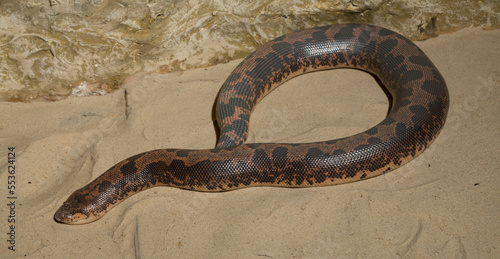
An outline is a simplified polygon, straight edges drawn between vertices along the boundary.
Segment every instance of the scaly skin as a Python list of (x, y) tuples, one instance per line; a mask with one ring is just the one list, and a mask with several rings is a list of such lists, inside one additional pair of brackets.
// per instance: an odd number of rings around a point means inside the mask
[[(114, 166), (86, 186), (74, 192), (55, 214), (55, 221), (71, 224), (83, 224), (97, 220), (113, 207), (132, 195), (146, 189), (158, 186), (169, 186), (200, 191), (223, 191), (255, 186), (308, 187), (340, 184), (370, 178), (399, 167), (422, 153), (434, 140), (445, 122), (449, 104), (448, 91), (444, 80), (438, 70), (421, 50), (410, 41), (399, 34), (383, 28), (368, 25), (346, 24), (309, 29), (284, 35), (262, 46), (239, 64), (224, 83), (218, 97), (216, 113), (221, 135), (216, 148), (207, 150), (190, 150), (168, 149), (150, 151), (128, 158)], [(250, 114), (259, 101), (279, 85), (292, 77), (308, 72), (341, 67), (358, 68), (375, 74), (387, 88), (393, 98), (393, 106), (386, 119), (374, 127), (358, 134), (340, 139), (314, 143), (294, 144), (244, 144), (248, 134), (248, 125)]]

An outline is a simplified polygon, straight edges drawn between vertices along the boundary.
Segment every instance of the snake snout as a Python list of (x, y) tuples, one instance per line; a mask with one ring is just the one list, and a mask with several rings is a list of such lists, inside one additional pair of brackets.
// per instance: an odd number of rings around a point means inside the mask
[(72, 218), (72, 214), (65, 210), (64, 211), (63, 207), (62, 207), (58, 209), (54, 216), (54, 218), (57, 222), (61, 223), (65, 223)]
[(85, 221), (88, 217), (84, 211), (75, 207), (76, 202), (66, 201), (56, 212), (54, 215), (54, 219), (58, 222), (60, 223), (71, 224), (82, 224), (86, 223)]

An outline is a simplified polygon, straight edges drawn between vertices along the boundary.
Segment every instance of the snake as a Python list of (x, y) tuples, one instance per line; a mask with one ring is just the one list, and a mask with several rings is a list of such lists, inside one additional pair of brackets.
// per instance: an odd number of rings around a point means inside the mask
[[(215, 113), (219, 134), (216, 147), (212, 149), (160, 149), (137, 154), (116, 164), (85, 186), (73, 192), (56, 212), (54, 218), (57, 222), (71, 224), (84, 224), (98, 220), (114, 207), (132, 195), (157, 186), (168, 186), (197, 191), (216, 192), (259, 186), (294, 187), (311, 187), (336, 185), (371, 178), (402, 166), (419, 155), (435, 140), (445, 123), (449, 107), (449, 94), (444, 78), (423, 51), (407, 38), (389, 29), (367, 24), (337, 24), (291, 32), (266, 43), (244, 59), (230, 74), (220, 89), (215, 104)], [(250, 115), (259, 101), (284, 82), (296, 76), (310, 72), (335, 68), (352, 68), (368, 72), (376, 77), (387, 90), (392, 100), (388, 113), (380, 123), (364, 131), (344, 138), (310, 143), (245, 143), (248, 136)]]

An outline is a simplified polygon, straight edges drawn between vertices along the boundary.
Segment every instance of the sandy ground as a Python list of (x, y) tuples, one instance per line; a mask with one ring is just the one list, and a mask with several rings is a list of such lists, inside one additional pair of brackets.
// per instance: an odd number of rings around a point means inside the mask
[[(240, 60), (209, 68), (166, 74), (136, 74), (125, 82), (123, 89), (107, 96), (76, 98), (50, 103), (0, 103), (0, 138), (1, 175), (0, 192), (4, 204), (14, 201), (15, 209), (3, 204), (0, 216), (0, 258), (161, 258), (487, 258), (500, 258), (500, 222), (499, 169), (500, 69), (500, 30), (488, 31), (469, 29), (417, 43), (435, 63), (447, 81), (451, 100), (449, 119), (437, 141), (422, 155), (404, 167), (379, 177), (346, 185), (304, 189), (252, 188), (222, 193), (203, 193), (170, 188), (154, 188), (134, 196), (118, 206), (99, 221), (87, 225), (75, 226), (57, 224), (52, 215), (70, 193), (84, 185), (122, 159), (144, 151), (161, 148), (212, 148), (216, 141), (213, 113), (214, 101), (221, 84)], [(294, 79), (279, 88), (258, 105), (252, 117), (249, 142), (305, 142), (331, 139), (354, 134), (370, 127), (382, 120), (388, 108), (387, 98), (374, 79), (366, 73), (352, 70), (336, 70), (308, 74)], [(8, 147), (15, 147), (15, 194), (8, 194), (7, 170)], [(15, 252), (9, 249), (10, 231), (9, 215), (15, 218)]]

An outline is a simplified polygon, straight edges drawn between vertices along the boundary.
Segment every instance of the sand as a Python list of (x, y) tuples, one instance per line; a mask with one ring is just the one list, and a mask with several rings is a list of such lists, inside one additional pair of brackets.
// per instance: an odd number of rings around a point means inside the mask
[[(451, 102), (448, 122), (435, 143), (422, 155), (402, 168), (373, 179), (339, 186), (299, 189), (259, 187), (221, 193), (203, 193), (164, 187), (151, 189), (134, 196), (122, 203), (97, 222), (78, 226), (57, 224), (52, 215), (68, 196), (116, 163), (137, 153), (160, 148), (212, 148), (216, 141), (213, 112), (214, 100), (221, 85), (240, 60), (208, 68), (165, 74), (136, 74), (125, 81), (121, 90), (105, 96), (72, 98), (56, 102), (0, 103), (0, 138), (1, 176), (0, 191), (4, 205), (14, 201), (15, 208), (3, 205), (0, 214), (1, 258), (197, 258), (500, 258), (500, 179), (499, 174), (500, 65), (500, 30), (468, 29), (417, 43), (435, 63), (447, 81)], [(309, 142), (343, 137), (365, 130), (382, 120), (388, 109), (388, 100), (374, 79), (366, 73), (353, 70), (334, 70), (303, 75), (288, 82), (263, 100), (252, 115), (249, 142)], [(8, 195), (7, 171), (8, 147), (15, 147), (15, 194)], [(13, 212), (15, 217), (15, 248), (11, 241), (9, 217)]]

